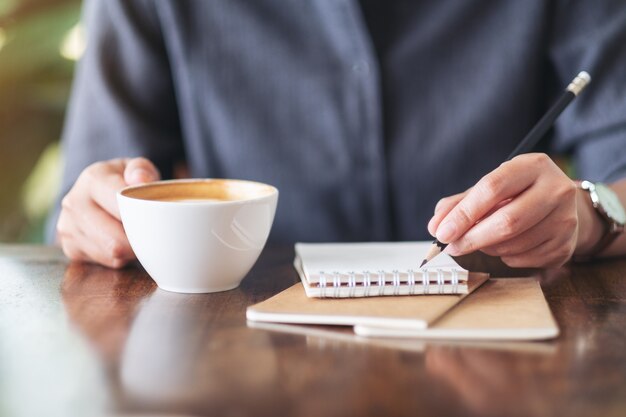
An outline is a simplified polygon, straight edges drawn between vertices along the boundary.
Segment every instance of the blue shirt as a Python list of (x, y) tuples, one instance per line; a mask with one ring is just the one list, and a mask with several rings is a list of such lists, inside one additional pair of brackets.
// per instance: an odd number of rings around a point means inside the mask
[(465, 190), (502, 161), (580, 69), (591, 73), (593, 83), (560, 118), (543, 149), (572, 156), (578, 177), (609, 182), (626, 176), (626, 8), (621, 1), (581, 2), (535, 0), (517, 1), (397, 1), (385, 16), (384, 48), (376, 50), (358, 0), (247, 0), (210, 1), (87, 0), (84, 13), (89, 45), (78, 67), (63, 138), (66, 167), (63, 182), (64, 194), (89, 163), (116, 157), (145, 156), (155, 161), (167, 178), (176, 162), (186, 160), (192, 176), (253, 179), (275, 185), (282, 192), (271, 238), (274, 242), (427, 239), (426, 225), (439, 198)]

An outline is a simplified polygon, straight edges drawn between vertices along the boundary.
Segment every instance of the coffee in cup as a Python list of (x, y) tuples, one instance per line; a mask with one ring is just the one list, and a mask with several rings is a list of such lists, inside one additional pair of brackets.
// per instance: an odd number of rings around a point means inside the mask
[(223, 179), (194, 179), (162, 181), (128, 187), (120, 191), (117, 196), (122, 222), (131, 246), (139, 261), (160, 288), (173, 292), (200, 293), (223, 291), (237, 287), (256, 261), (267, 240), (274, 218), (278, 197), (278, 189), (269, 185), (250, 181)]

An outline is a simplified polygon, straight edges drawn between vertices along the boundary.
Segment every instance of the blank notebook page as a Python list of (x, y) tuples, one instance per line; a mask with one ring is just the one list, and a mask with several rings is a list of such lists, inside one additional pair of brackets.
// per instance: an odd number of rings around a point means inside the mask
[[(353, 272), (360, 274), (366, 271), (373, 273), (384, 271), (390, 274), (394, 271), (404, 272), (412, 270), (419, 273), (421, 263), (432, 244), (431, 242), (395, 242), (391, 243), (342, 243), (316, 244), (296, 243), (296, 255), (302, 263), (302, 269), (310, 282), (318, 282), (320, 272), (331, 274), (335, 273), (346, 274)], [(430, 270), (459, 271), (460, 279), (467, 278), (467, 271), (461, 267), (447, 253), (442, 253), (426, 265), (426, 269)], [(430, 280), (437, 279), (433, 273)]]
[(356, 297), (386, 295), (445, 294), (466, 293), (468, 272), (457, 264), (449, 255), (443, 253), (433, 259), (422, 270), (419, 266), (433, 243), (429, 242), (393, 242), (389, 243), (297, 243), (295, 247), (296, 257), (294, 264), (302, 279), (307, 295), (314, 297)]

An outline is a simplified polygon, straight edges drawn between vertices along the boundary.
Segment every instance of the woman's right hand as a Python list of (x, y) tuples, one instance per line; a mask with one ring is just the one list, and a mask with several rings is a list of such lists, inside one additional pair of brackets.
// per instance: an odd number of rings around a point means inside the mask
[(117, 159), (95, 163), (86, 168), (80, 175), (72, 188), (63, 199), (60, 216), (56, 227), (58, 240), (66, 256), (72, 260), (94, 262), (113, 268), (120, 268), (136, 258), (135, 257), (122, 226), (116, 196), (117, 192), (127, 186), (160, 180), (160, 172), (149, 160), (143, 158), (125, 159)]

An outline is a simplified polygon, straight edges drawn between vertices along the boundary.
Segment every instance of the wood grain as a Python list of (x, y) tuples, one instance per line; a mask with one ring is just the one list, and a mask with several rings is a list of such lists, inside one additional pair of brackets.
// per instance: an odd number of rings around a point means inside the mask
[[(0, 245), (0, 414), (63, 416), (137, 415), (302, 416), (425, 416), (553, 416), (626, 416), (626, 260), (603, 261), (587, 265), (572, 265), (553, 271), (529, 271), (540, 278), (548, 302), (562, 332), (554, 342), (489, 344), (404, 341), (400, 344), (371, 342), (348, 336), (339, 338), (325, 337), (323, 331), (313, 335), (247, 327), (244, 310), (299, 281), (291, 265), (292, 248), (268, 248), (239, 289), (201, 296), (161, 292), (138, 265), (117, 272), (93, 265), (68, 263), (55, 248)], [(501, 271), (501, 275), (519, 275), (519, 271)]]

